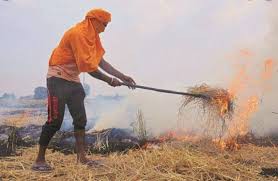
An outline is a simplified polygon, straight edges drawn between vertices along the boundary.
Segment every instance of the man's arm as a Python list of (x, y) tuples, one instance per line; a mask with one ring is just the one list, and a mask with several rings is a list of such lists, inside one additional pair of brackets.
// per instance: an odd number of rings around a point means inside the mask
[(125, 75), (116, 69), (110, 64), (102, 58), (102, 59), (99, 65), (103, 70), (109, 74), (114, 76), (118, 78), (124, 82), (129, 84), (132, 85), (136, 85), (135, 81), (130, 77)]
[(102, 69), (109, 74), (114, 76), (120, 79), (122, 79), (124, 76), (124, 74), (119, 71), (113, 67), (113, 66), (103, 59), (100, 61), (99, 67), (100, 65), (101, 69)]
[(99, 70), (95, 70), (97, 71), (87, 73), (89, 74), (93, 77), (103, 81), (114, 87), (119, 86), (121, 86), (121, 84), (117, 79), (113, 78), (110, 77), (105, 74)]

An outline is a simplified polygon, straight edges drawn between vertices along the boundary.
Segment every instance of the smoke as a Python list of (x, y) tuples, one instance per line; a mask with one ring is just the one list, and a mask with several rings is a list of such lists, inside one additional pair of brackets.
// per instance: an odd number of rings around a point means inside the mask
[(265, 37), (265, 41), (262, 45), (258, 50), (261, 54), (261, 56), (272, 58), (274, 61), (273, 72), (272, 77), (267, 83), (270, 85), (266, 91), (265, 89), (261, 97), (261, 102), (259, 106), (259, 110), (254, 119), (252, 127), (260, 134), (265, 135), (276, 133), (278, 129), (278, 125), (277, 121), (278, 115), (272, 112), (278, 112), (277, 100), (278, 82), (277, 72), (278, 68), (278, 57), (277, 53), (278, 45), (278, 41), (277, 37), (278, 31), (278, 17), (277, 13), (278, 3), (273, 1), (272, 6), (273, 7), (269, 8), (268, 15), (269, 30)]
[[(251, 13), (252, 4), (245, 5), (246, 8), (241, 9), (243, 13), (239, 13), (234, 9), (234, 13), (240, 23), (244, 18), (244, 14), (248, 15), (246, 19), (246, 23), (252, 23), (257, 15), (260, 19), (257, 23), (262, 23), (263, 28), (259, 31), (250, 32), (250, 34), (245, 33), (246, 38), (242, 38), (238, 33), (238, 43), (230, 47), (219, 48), (218, 55), (211, 55), (210, 57), (200, 56), (201, 58), (211, 62), (208, 68), (217, 67), (218, 72), (214, 72), (210, 74), (204, 69), (199, 69), (200, 73), (195, 78), (191, 72), (186, 75), (186, 68), (185, 64), (177, 65), (169, 65), (169, 71), (172, 71), (171, 66), (176, 66), (175, 71), (171, 72), (172, 83), (165, 77), (166, 82), (161, 82), (163, 87), (177, 89), (181, 91), (187, 91), (180, 86), (184, 80), (189, 80), (180, 77), (175, 80), (178, 74), (193, 77), (189, 82), (197, 84), (207, 82), (210, 84), (229, 88), (234, 77), (237, 73), (242, 81), (237, 88), (240, 93), (238, 100), (238, 104), (242, 104), (247, 110), (247, 115), (242, 118), (246, 121), (244, 127), (261, 135), (266, 135), (275, 132), (278, 128), (277, 120), (278, 116), (272, 112), (278, 112), (276, 97), (278, 87), (277, 72), (278, 58), (277, 54), (278, 42), (277, 36), (278, 32), (278, 16), (276, 12), (278, 3), (272, 2), (264, 2), (262, 10), (258, 9), (256, 16)], [(102, 123), (102, 127), (116, 124), (127, 127), (129, 123), (126, 119), (132, 120), (136, 119), (135, 116), (131, 119), (123, 116), (125, 110), (132, 104), (134, 108), (134, 115), (139, 107), (143, 112), (146, 122), (148, 128), (156, 134), (171, 129), (182, 128), (188, 130), (198, 130), (206, 127), (198, 112), (192, 107), (185, 112), (182, 117), (178, 117), (178, 109), (180, 105), (181, 97), (176, 95), (171, 95), (160, 93), (151, 93), (147, 91), (141, 91), (135, 90), (136, 93), (128, 95), (125, 105), (120, 106), (119, 110), (108, 115), (106, 121)], [(258, 101), (258, 105), (254, 103), (257, 107), (254, 111), (248, 112), (249, 107), (242, 102), (251, 101), (247, 99), (250, 98), (254, 101)], [(172, 54), (176, 59), (185, 59), (186, 53), (176, 52)], [(231, 22), (234, 16), (229, 16), (231, 26), (240, 27), (241, 25)], [(224, 23), (227, 24), (225, 17), (220, 17), (220, 24)], [(212, 59), (217, 57), (222, 61), (216, 61)], [(118, 115), (123, 122), (119, 122), (116, 115)], [(179, 84), (173, 84), (174, 81), (179, 82)], [(175, 49), (180, 49), (179, 44)], [(233, 52), (230, 55), (226, 52)], [(238, 71), (243, 71), (241, 75)], [(255, 4), (260, 2), (251, 2)], [(161, 62), (164, 62), (162, 57)], [(247, 13), (243, 12), (244, 9)], [(246, 27), (242, 25), (242, 28)], [(250, 27), (246, 26), (250, 30)]]
[[(202, 83), (207, 83), (212, 86), (217, 86), (228, 88), (237, 71), (244, 69), (243, 81), (240, 85), (244, 92), (240, 100), (252, 95), (260, 97), (257, 112), (250, 114), (247, 127), (261, 134), (265, 134), (275, 130), (278, 126), (275, 122), (277, 116), (271, 112), (278, 110), (275, 106), (275, 92), (277, 92), (276, 64), (277, 56), (275, 52), (278, 45), (276, 38), (278, 30), (276, 10), (278, 5), (273, 2), (244, 2), (224, 3), (214, 7), (214, 12), (206, 11), (210, 16), (197, 16), (198, 12), (190, 12), (189, 16), (196, 21), (192, 23), (189, 19), (184, 20), (176, 18), (185, 15), (174, 13), (177, 7), (165, 1), (160, 1), (160, 12), (152, 16), (147, 13), (136, 21), (147, 24), (132, 26), (131, 30), (137, 33), (139, 40), (133, 37), (133, 41), (126, 44), (128, 52), (134, 52), (134, 48), (148, 56), (144, 59), (128, 54), (128, 59), (122, 59), (128, 62), (131, 58), (135, 61), (124, 66), (135, 66), (137, 70), (134, 70), (135, 79), (147, 84), (162, 88), (186, 91), (186, 86), (193, 86)], [(182, 128), (188, 130), (198, 130), (206, 127), (197, 111), (192, 107), (179, 118), (178, 111), (182, 98), (177, 95), (172, 95), (141, 90), (136, 90), (127, 95), (125, 100), (112, 108), (103, 110), (97, 113), (99, 115), (94, 125), (94, 129), (101, 129), (111, 127), (129, 127), (131, 122), (136, 120), (136, 109), (141, 109), (144, 115), (147, 127), (152, 132), (156, 134), (171, 129)], [(272, 71), (271, 79), (264, 80), (262, 75), (266, 70), (265, 62), (270, 59), (274, 61)], [(170, 33), (175, 28), (180, 31), (184, 31), (183, 35)], [(183, 29), (180, 22), (191, 23), (187, 28)], [(170, 38), (163, 37), (156, 32), (165, 32)], [(146, 46), (148, 38), (157, 38)], [(94, 113), (95, 109), (87, 109), (89, 115)], [(199, 4), (195, 4), (194, 7), (206, 7)], [(159, 22), (159, 27), (151, 22)], [(116, 54), (116, 59), (121, 59), (120, 55)], [(164, 46), (168, 41), (171, 45)], [(142, 43), (148, 48), (141, 47)], [(252, 26), (259, 23), (260, 26)], [(185, 42), (190, 41), (190, 45)]]
[[(180, 95), (169, 94), (154, 92), (143, 90), (139, 90), (137, 89), (127, 95), (123, 100), (117, 101), (113, 103), (110, 101), (102, 104), (104, 105), (100, 107), (99, 106), (99, 110), (88, 108), (96, 106), (92, 103), (89, 107), (87, 104), (87, 115), (96, 115), (97, 119), (92, 123), (93, 119), (89, 120), (89, 124), (93, 126), (91, 130), (99, 130), (113, 127), (118, 128), (132, 128), (131, 124), (137, 120), (136, 114), (138, 110), (141, 110), (143, 115), (145, 124), (146, 124), (147, 132), (152, 135), (158, 135), (166, 131), (173, 130), (182, 129), (188, 131), (197, 130), (200, 126), (200, 119), (192, 119), (193, 115), (196, 116), (196, 112), (194, 110), (190, 110), (180, 117), (179, 108), (181, 104), (183, 99)], [(110, 105), (109, 109), (106, 105)]]
[[(272, 113), (278, 110), (275, 100), (278, 87), (277, 74), (277, 54), (278, 42), (277, 38), (278, 28), (277, 3), (273, 2), (235, 2), (214, 6), (214, 12), (207, 12), (210, 16), (197, 16), (198, 12), (192, 12), (185, 14), (195, 20), (193, 24), (189, 19), (184, 20), (176, 18), (185, 16), (181, 12), (179, 7), (165, 1), (160, 1), (159, 13), (155, 13), (152, 9), (157, 4), (152, 2), (143, 16), (136, 16), (138, 24), (132, 22), (128, 30), (136, 33), (136, 36), (126, 33), (123, 46), (115, 46), (119, 39), (112, 39), (112, 48), (108, 52), (114, 52), (116, 47), (120, 47), (128, 52), (124, 57), (121, 52), (112, 54), (116, 64), (124, 65), (123, 70), (130, 70), (139, 84), (151, 85), (155, 87), (182, 91), (186, 91), (186, 86), (194, 86), (204, 82), (212, 86), (218, 86), (226, 88), (235, 87), (240, 93), (237, 105), (254, 96), (258, 97), (258, 105), (254, 112), (248, 112), (248, 106), (246, 107), (248, 116), (242, 118), (246, 120), (244, 127), (263, 135), (277, 131), (278, 127), (276, 120), (278, 116)], [(93, 101), (86, 105), (88, 120), (88, 128), (103, 129), (112, 127), (123, 128), (130, 128), (130, 124), (136, 120), (136, 113), (138, 109), (142, 110), (147, 128), (151, 133), (156, 134), (172, 129), (179, 129), (199, 131), (207, 128), (207, 126), (197, 109), (193, 107), (188, 108), (181, 116), (177, 113), (182, 100), (182, 96), (147, 91), (137, 89), (127, 94), (123, 100), (115, 101)], [(184, 29), (180, 22), (192, 23)], [(233, 79), (241, 80), (238, 85), (233, 85)], [(103, 91), (107, 85), (101, 84), (99, 90)], [(199, 3), (188, 7), (204, 7)], [(178, 29), (176, 34), (170, 33), (174, 29)], [(170, 36), (161, 37), (161, 32)], [(145, 57), (139, 56), (139, 52), (146, 55)], [(129, 92), (121, 88), (119, 92)], [(99, 87), (95, 87), (96, 95)], [(184, 32), (183, 35), (179, 34), (180, 30)], [(136, 15), (142, 12), (135, 11)], [(208, 21), (211, 26), (206, 26)], [(113, 58), (108, 55), (108, 60)], [(268, 62), (273, 62), (270, 67)], [(110, 92), (115, 92), (111, 87)], [(252, 26), (259, 23), (259, 26)], [(132, 67), (137, 67), (134, 71)], [(97, 82), (93, 84), (99, 86)], [(129, 63), (125, 65), (124, 61)], [(116, 48), (117, 52), (121, 51)], [(135, 48), (138, 53), (134, 52)]]
[(98, 130), (99, 130), (111, 127), (116, 128), (126, 128), (130, 127), (131, 122), (135, 119), (135, 111), (134, 105), (130, 104), (127, 100), (126, 98), (116, 103), (115, 104), (110, 110), (106, 108), (104, 111), (100, 111), (99, 114), (99, 118), (96, 122), (93, 128), (93, 129)]
[[(265, 85), (256, 86), (261, 88), (249, 88), (249, 92), (259, 94), (260, 101), (258, 112), (252, 116), (252, 128), (263, 134), (278, 129), (276, 121), (277, 117), (272, 111), (278, 111), (278, 107), (275, 104), (275, 93), (278, 89), (277, 74), (275, 66), (278, 45), (277, 36), (278, 31), (277, 2), (255, 1), (216, 1), (212, 0), (205, 3), (201, 1), (167, 1), (163, 0), (155, 1), (142, 0), (126, 2), (125, 7), (121, 4), (108, 1), (79, 3), (74, 1), (66, 2), (67, 6), (61, 6), (54, 7), (53, 3), (28, 0), (24, 2), (16, 1), (8, 7), (2, 8), (1, 14), (4, 18), (2, 24), (4, 28), (1, 32), (3, 42), (0, 46), (4, 53), (1, 58), (2, 64), (5, 70), (1, 71), (2, 75), (10, 78), (1, 80), (2, 90), (10, 89), (27, 91), (29, 86), (22, 86), (19, 82), (36, 84), (45, 80), (41, 72), (46, 72), (46, 64), (49, 54), (58, 41), (63, 31), (68, 27), (81, 19), (89, 7), (107, 7), (113, 14), (113, 21), (103, 36), (103, 43), (107, 52), (104, 58), (125, 73), (132, 75), (138, 84), (148, 85), (161, 88), (186, 91), (186, 86), (194, 86), (202, 83), (227, 88), (238, 68), (238, 59), (248, 67), (248, 76), (258, 76), (264, 68), (264, 62), (271, 57), (274, 61), (273, 78), (264, 83), (271, 86), (265, 91)], [(135, 90), (130, 93), (122, 88), (116, 90), (94, 80), (88, 80), (93, 82), (93, 95), (111, 93), (127, 94), (124, 99), (116, 101), (94, 100), (86, 104), (86, 108), (88, 120), (88, 128), (101, 129), (111, 127), (129, 127), (131, 122), (135, 120), (137, 109), (141, 109), (144, 115), (148, 129), (155, 134), (172, 128), (197, 129), (205, 127), (193, 106), (182, 117), (178, 117), (178, 111), (182, 98), (177, 95), (172, 95), (141, 90)], [(23, 23), (11, 23), (19, 17), (18, 13), (29, 22), (40, 26), (27, 26)], [(39, 68), (30, 72), (29, 68), (30, 62)], [(241, 49), (248, 56), (239, 57), (238, 53)], [(66, 128), (72, 127), (71, 121), (64, 121)], [(16, 46), (12, 43), (15, 39), (20, 41), (20, 46)], [(44, 46), (35, 46), (42, 42)], [(24, 66), (27, 71), (22, 72)], [(29, 41), (24, 41), (25, 36)], [(12, 74), (15, 70), (18, 74)]]
[(162, 132), (167, 130), (176, 129), (177, 123), (178, 114), (179, 100), (181, 97), (180, 95), (168, 94), (155, 92), (141, 91), (138, 90), (138, 92), (132, 96), (130, 96), (130, 100), (141, 110), (144, 116), (147, 129), (153, 134), (156, 135)]
[[(109, 101), (103, 102), (103, 100), (99, 100), (104, 105), (100, 106), (98, 110), (95, 109), (96, 106), (94, 101), (86, 107), (87, 111), (88, 117), (92, 117), (89, 115), (95, 115), (97, 118), (94, 123), (90, 123), (88, 124), (93, 125), (92, 130), (99, 130), (112, 127), (119, 128), (131, 128), (131, 124), (137, 120), (136, 114), (139, 109), (141, 110), (145, 119), (146, 124), (148, 131), (153, 134), (157, 134), (163, 131), (168, 130), (172, 128), (176, 128), (177, 122), (177, 113), (179, 105), (178, 103), (181, 96), (175, 95), (169, 95), (161, 93), (157, 93), (146, 91), (135, 90), (130, 93), (124, 98), (120, 100), (116, 101)], [(108, 104), (111, 107), (107, 107)]]

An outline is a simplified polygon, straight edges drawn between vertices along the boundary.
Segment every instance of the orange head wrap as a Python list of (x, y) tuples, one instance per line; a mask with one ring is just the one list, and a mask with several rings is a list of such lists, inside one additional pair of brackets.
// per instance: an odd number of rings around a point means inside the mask
[(86, 19), (89, 19), (94, 18), (100, 21), (101, 22), (110, 22), (111, 20), (111, 14), (108, 12), (102, 9), (94, 9), (90, 11), (89, 11), (86, 16)]

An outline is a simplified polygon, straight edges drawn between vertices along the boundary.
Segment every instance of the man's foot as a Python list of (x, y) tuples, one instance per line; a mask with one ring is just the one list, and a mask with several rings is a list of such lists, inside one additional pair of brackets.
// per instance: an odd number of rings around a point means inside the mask
[(45, 162), (37, 162), (39, 163), (35, 162), (32, 166), (31, 169), (35, 171), (44, 172), (49, 172), (53, 170), (53, 168)]
[(90, 160), (86, 158), (86, 159), (79, 160), (78, 163), (82, 163), (80, 164), (86, 165), (90, 167), (98, 167), (103, 166), (103, 164), (101, 160)]

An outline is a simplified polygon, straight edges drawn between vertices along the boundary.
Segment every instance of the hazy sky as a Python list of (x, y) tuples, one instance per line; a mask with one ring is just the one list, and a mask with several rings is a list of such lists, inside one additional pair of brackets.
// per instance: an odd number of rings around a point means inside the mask
[[(157, 87), (176, 89), (183, 89), (184, 87), (205, 82), (212, 84), (222, 84), (233, 75), (232, 65), (234, 60), (226, 58), (242, 49), (259, 49), (265, 42), (265, 37), (270, 30), (269, 12), (277, 2), (271, 1), (255, 0), (251, 1), (245, 0), (208, 0), (204, 1), (198, 0), (124, 0), (120, 1), (108, 0), (89, 1), (63, 0), (50, 1), (40, 0), (11, 0), (9, 1), (0, 1), (0, 59), (1, 63), (0, 70), (0, 95), (4, 92), (14, 92), (17, 96), (31, 94), (36, 86), (45, 86), (47, 69), (49, 56), (66, 30), (83, 19), (88, 10), (99, 7), (106, 9), (112, 13), (112, 22), (107, 28), (106, 32), (101, 35), (103, 44), (106, 50), (105, 59), (125, 73), (133, 76), (138, 84), (149, 85)], [(128, 90), (124, 88), (114, 89), (103, 83), (86, 76), (86, 82), (91, 85), (93, 95), (100, 94), (112, 94), (116, 93), (125, 94)]]

